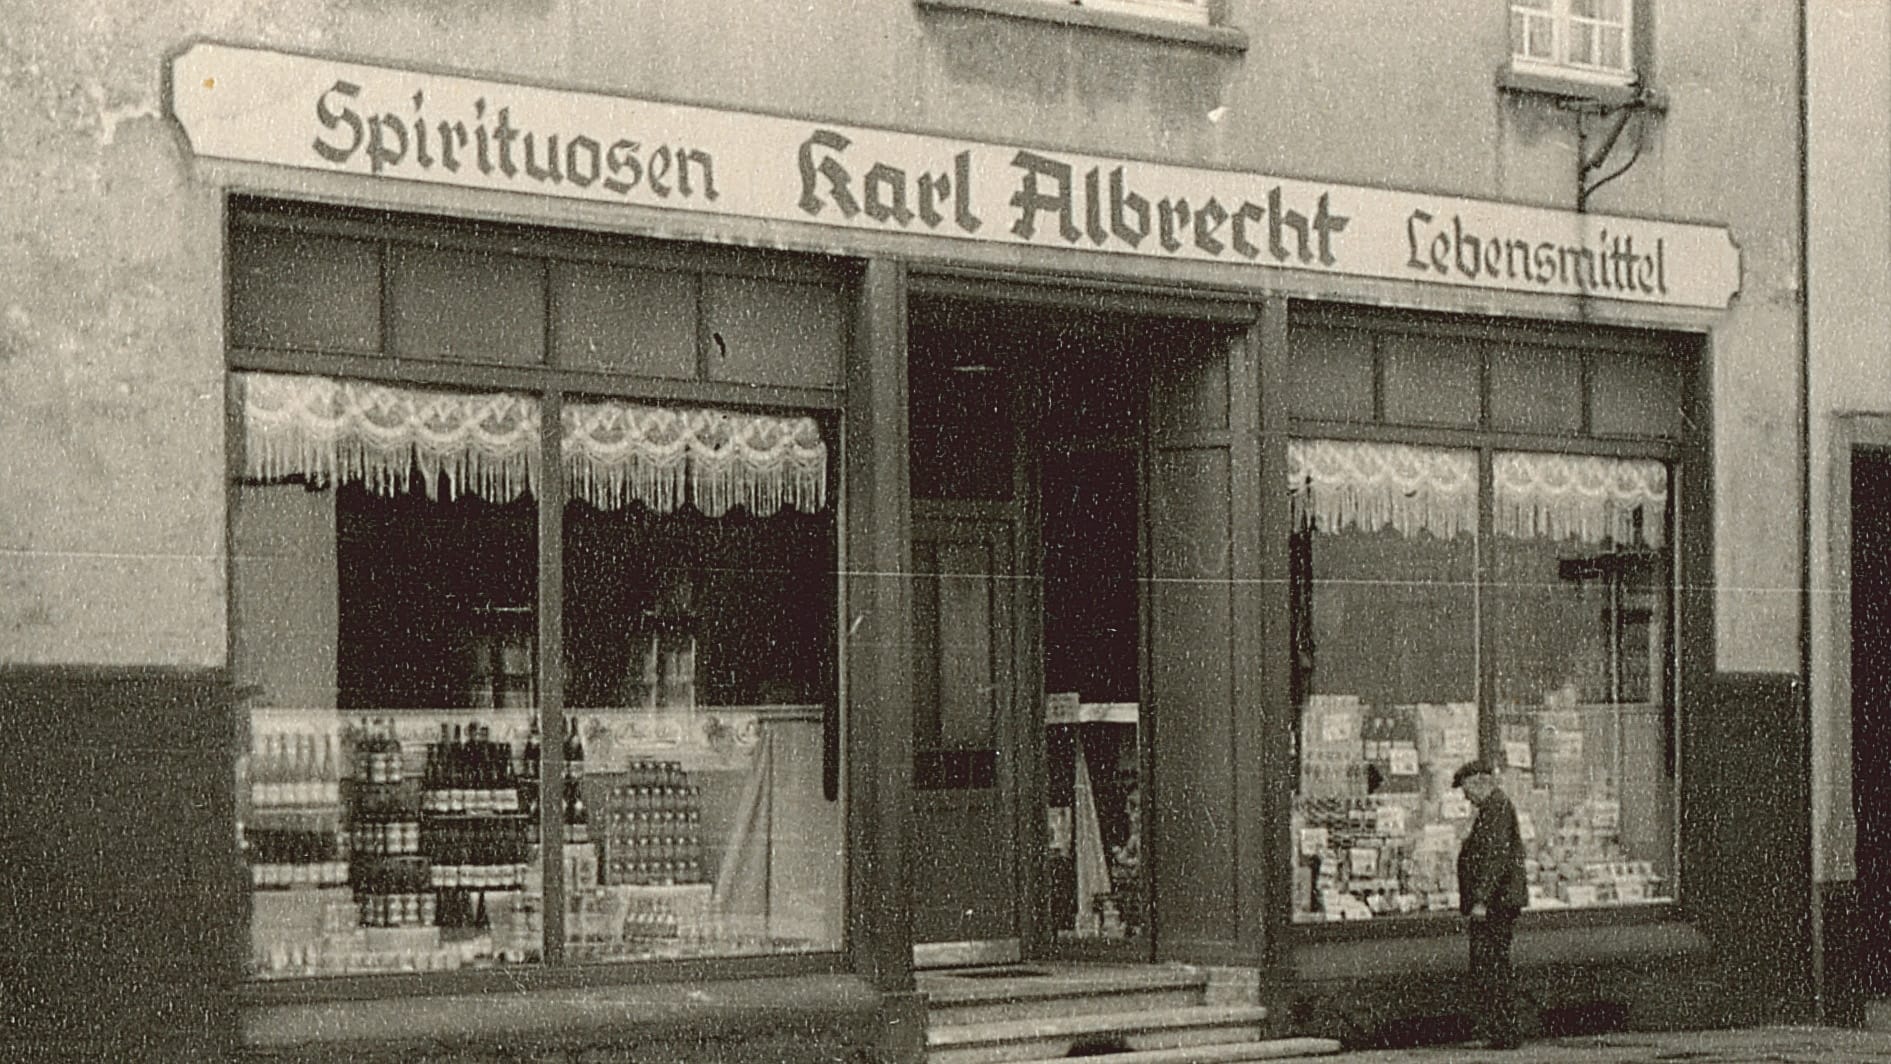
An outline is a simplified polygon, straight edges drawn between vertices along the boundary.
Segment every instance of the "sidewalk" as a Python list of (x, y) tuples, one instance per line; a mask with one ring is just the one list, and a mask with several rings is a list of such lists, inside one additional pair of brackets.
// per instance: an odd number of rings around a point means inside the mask
[(1822, 1027), (1775, 1027), (1742, 1030), (1665, 1033), (1626, 1032), (1615, 1034), (1548, 1039), (1529, 1043), (1517, 1051), (1490, 1051), (1472, 1044), (1389, 1050), (1355, 1051), (1320, 1059), (1337, 1064), (1496, 1064), (1503, 1061), (1512, 1064), (1618, 1064), (1622, 1062), (1684, 1062), (1688, 1064), (1745, 1064), (1751, 1062), (1773, 1064), (1860, 1064), (1865, 1061), (1891, 1063), (1891, 1032)]

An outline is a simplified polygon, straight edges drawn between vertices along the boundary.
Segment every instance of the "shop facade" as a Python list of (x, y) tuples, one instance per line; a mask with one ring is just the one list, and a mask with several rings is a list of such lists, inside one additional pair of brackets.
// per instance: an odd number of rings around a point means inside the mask
[[(418, 12), (337, 7), (290, 33), (259, 11), (113, 35), (83, 118), (48, 124), (41, 155), (64, 162), (21, 259), (43, 303), (13, 296), (20, 403), (64, 427), (58, 448), (17, 446), (19, 593), (4, 681), (33, 733), (74, 735), (24, 812), (75, 830), (26, 842), (45, 919), (26, 932), (49, 992), (6, 1033), (33, 1050), (322, 1059), (419, 1052), (921, 1059), (927, 1013), (915, 970), (1041, 962), (1196, 965), (1248, 980), (1278, 1031), (1358, 1039), (1465, 1014), (1451, 860), (1468, 812), (1449, 775), (1476, 755), (1500, 763), (1532, 844), (1532, 906), (1518, 937), (1530, 999), (1545, 1026), (1806, 1017), (1813, 1009), (1810, 752), (1798, 667), (1802, 574), (1800, 383), (1798, 118), (1776, 98), (1798, 84), (1790, 63), (1756, 80), (1679, 59), (1799, 40), (1795, 12), (1757, 2), (1736, 34), (1701, 5), (1623, 3), (1600, 15), (1467, 1), (1435, 16), (1452, 48), (1393, 75), (1421, 112), (1387, 106), (1382, 62), (1405, 45), (1362, 4), (1306, 19), (1253, 4), (1074, 13), (1024, 2), (814, 13), (790, 29), (730, 18), (728, 69), (684, 43), (727, 11), (652, 12), (632, 27), (593, 4), (483, 14), (460, 26)], [(87, 48), (80, 30), (47, 15), (21, 38), (42, 70)], [(109, 999), (144, 1021), (110, 1028), (88, 1019)], [(1571, 67), (1578, 27), (1597, 49)]]

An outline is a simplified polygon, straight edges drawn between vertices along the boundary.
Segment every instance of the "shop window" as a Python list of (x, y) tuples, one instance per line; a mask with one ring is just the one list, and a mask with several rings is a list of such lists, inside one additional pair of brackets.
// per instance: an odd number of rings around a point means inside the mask
[(1518, 72), (1623, 84), (1634, 79), (1634, 50), (1636, 46), (1635, 0), (1510, 0), (1511, 67)]
[(491, 363), (536, 364), (544, 362), (546, 288), (545, 265), (541, 260), (489, 252), (392, 244), (388, 249), (388, 296), (392, 329), (388, 342), (389, 353), (403, 357)]
[(367, 354), (381, 352), (381, 247), (371, 242), (278, 231), (261, 231), (232, 246), (229, 265), (231, 292), (230, 340), (239, 347), (309, 350)]
[(1592, 430), (1596, 435), (1668, 438), (1678, 435), (1681, 429), (1682, 401), (1682, 376), (1674, 360), (1654, 354), (1620, 352), (1593, 353), (1590, 392)]
[(561, 367), (687, 380), (698, 376), (698, 280), (688, 273), (571, 263), (552, 264), (552, 304), (556, 318), (553, 334), (556, 363)]
[(830, 286), (749, 277), (709, 274), (703, 280), (703, 334), (709, 378), (786, 386), (834, 387), (839, 381), (841, 354), (845, 345), (847, 307), (840, 290)]
[[(248, 742), (238, 786), (242, 841), (253, 879), (250, 974), (263, 979), (835, 950), (841, 938), (841, 814), (827, 783), (827, 735), (836, 684), (835, 526), (824, 430), (809, 417), (643, 406), (611, 399), (560, 398), (564, 572), (541, 572), (541, 396), (432, 390), (326, 377), (240, 373), (231, 378), (242, 420), (232, 546), (233, 669), (247, 705)], [(564, 654), (551, 658), (540, 644), (542, 603), (561, 600)]]
[(1478, 752), (1477, 455), (1469, 451), (1321, 440), (1293, 442), (1289, 451), (1294, 509), (1292, 607), (1299, 774), (1293, 817), (1295, 920), (1349, 920), (1456, 909), (1455, 856), (1471, 810), (1461, 794), (1449, 787), (1453, 770)]
[(1489, 751), (1517, 808), (1529, 852), (1532, 908), (1626, 905), (1673, 899), (1674, 791), (1669, 629), (1672, 559), (1668, 549), (1668, 470), (1662, 462), (1554, 454), (1497, 452), (1493, 461), (1495, 532), (1490, 545), (1489, 601), (1492, 612), (1495, 731)]
[(1365, 330), (1312, 328), (1296, 331), (1291, 366), (1289, 407), (1300, 417), (1317, 420), (1369, 422), (1375, 417), (1375, 358), (1373, 334)]
[(1393, 423), (1461, 427), (1475, 427), (1481, 418), (1480, 383), (1482, 345), (1475, 342), (1440, 343), (1435, 337), (1413, 334), (1389, 333), (1381, 336), (1379, 345), (1383, 383), (1383, 411), (1385, 420)]
[(1337, 440), (1295, 440), (1288, 450), (1295, 523), (1290, 546), (1298, 788), (1294, 816), (1294, 913), (1300, 921), (1347, 920), (1456, 909), (1455, 852), (1472, 810), (1448, 782), (1456, 766), (1477, 755), (1501, 767), (1502, 782), (1517, 806), (1527, 847), (1533, 909), (1634, 905), (1673, 899), (1675, 806), (1670, 621), (1673, 609), (1668, 466), (1657, 460), (1546, 453), (1437, 449)]
[(1583, 392), (1582, 361), (1577, 353), (1532, 345), (1492, 345), (1489, 369), (1490, 393), (1490, 424), (1494, 430), (1573, 435), (1583, 430)]

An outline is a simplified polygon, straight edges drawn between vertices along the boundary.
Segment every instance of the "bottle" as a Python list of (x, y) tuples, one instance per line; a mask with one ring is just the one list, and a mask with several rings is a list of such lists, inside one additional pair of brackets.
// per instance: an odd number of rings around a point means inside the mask
[(519, 810), (535, 819), (538, 808), (539, 781), (542, 757), (538, 723), (535, 718), (530, 725), (527, 742), (523, 754), (523, 768), (516, 782), (516, 792)]
[(319, 801), (325, 805), (334, 805), (340, 802), (340, 776), (338, 760), (336, 754), (337, 736), (332, 732), (325, 732), (322, 741), (322, 757), (319, 772), (320, 785), (319, 792)]
[(581, 777), (584, 772), (584, 763), (585, 753), (578, 727), (578, 717), (568, 718), (564, 750), (567, 774), (574, 777)]

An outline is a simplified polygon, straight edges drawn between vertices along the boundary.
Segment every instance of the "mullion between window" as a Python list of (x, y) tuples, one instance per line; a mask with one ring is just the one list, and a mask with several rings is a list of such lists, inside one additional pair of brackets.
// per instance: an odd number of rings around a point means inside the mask
[(542, 952), (548, 967), (565, 963), (566, 885), (564, 881), (564, 810), (562, 797), (564, 780), (563, 523), (566, 490), (562, 450), (563, 393), (553, 390), (540, 395), (540, 470), (538, 512), (538, 674), (540, 678), (537, 714), (541, 739), (539, 822), (541, 874)]

